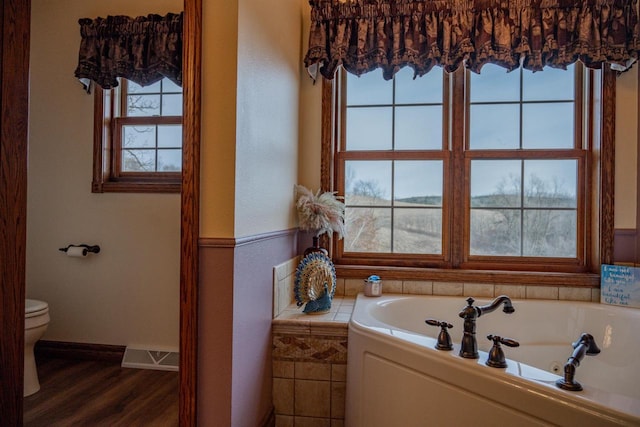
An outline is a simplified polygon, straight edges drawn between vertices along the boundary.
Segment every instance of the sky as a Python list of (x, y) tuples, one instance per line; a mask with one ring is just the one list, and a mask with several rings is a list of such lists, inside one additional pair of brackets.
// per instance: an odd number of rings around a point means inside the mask
[[(521, 91), (519, 70), (508, 73), (501, 67), (490, 64), (484, 66), (480, 75), (470, 73), (471, 88), (470, 95), (470, 140), (472, 149), (495, 148), (518, 148), (521, 130), (524, 148), (541, 149), (573, 147), (573, 72), (547, 68), (542, 72), (533, 73), (526, 70)], [(384, 81), (379, 70), (358, 77), (348, 74), (347, 117), (347, 149), (356, 149), (391, 150), (394, 133), (397, 149), (440, 149), (442, 142), (442, 69), (435, 68), (425, 76), (413, 79), (413, 71), (406, 67), (396, 75), (396, 103), (414, 104), (418, 103), (427, 105), (396, 107), (395, 131), (392, 126), (393, 85), (391, 81)], [(401, 161), (396, 165), (396, 198), (442, 194), (442, 163), (437, 161), (428, 161), (433, 170), (424, 170), (420, 162)], [(472, 175), (480, 177), (472, 187), (472, 195), (494, 194), (497, 186), (502, 180), (512, 180), (512, 176), (520, 176), (520, 161), (478, 161), (472, 168)], [(530, 161), (526, 162), (524, 168), (525, 176), (533, 174), (549, 183), (561, 183), (564, 192), (575, 197), (576, 161)], [(348, 163), (347, 177), (353, 182), (375, 180), (388, 198), (391, 193), (391, 161), (368, 161)], [(520, 130), (520, 106), (518, 102), (521, 96), (523, 101), (532, 102), (523, 104), (523, 122)], [(493, 102), (516, 102), (512, 104), (490, 105)], [(525, 189), (530, 179), (525, 177)], [(535, 103), (543, 100), (553, 102)]]

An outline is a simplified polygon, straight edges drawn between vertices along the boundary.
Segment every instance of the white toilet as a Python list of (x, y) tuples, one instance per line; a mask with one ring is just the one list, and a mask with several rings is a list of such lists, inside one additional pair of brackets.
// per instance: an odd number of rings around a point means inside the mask
[(25, 304), (25, 339), (24, 362), (24, 397), (31, 395), (37, 392), (40, 388), (34, 354), (34, 347), (36, 343), (42, 336), (46, 330), (50, 319), (48, 305), (47, 303), (39, 300), (26, 299)]

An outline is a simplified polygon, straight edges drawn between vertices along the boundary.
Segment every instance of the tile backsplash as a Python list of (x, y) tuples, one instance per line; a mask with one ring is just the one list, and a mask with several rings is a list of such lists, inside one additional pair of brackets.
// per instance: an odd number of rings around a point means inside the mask
[[(467, 296), (491, 298), (500, 295), (505, 294), (514, 299), (544, 299), (600, 302), (600, 290), (596, 288), (556, 286), (494, 284), (478, 283), (463, 283), (409, 280), (386, 280), (382, 278), (383, 293), (456, 296)], [(281, 313), (294, 301), (294, 295), (295, 271), (300, 258), (296, 257), (279, 265), (274, 268), (274, 283), (273, 317), (277, 317)], [(364, 277), (362, 279), (344, 278), (337, 278), (336, 291), (336, 296), (354, 296), (363, 291)]]

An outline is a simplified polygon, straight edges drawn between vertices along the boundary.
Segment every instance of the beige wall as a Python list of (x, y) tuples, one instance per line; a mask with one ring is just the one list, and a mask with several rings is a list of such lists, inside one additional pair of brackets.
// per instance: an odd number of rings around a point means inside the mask
[(297, 183), (299, 87), (298, 78), (300, 71), (300, 0), (282, 0), (275, 4), (263, 1), (248, 0), (204, 3), (203, 15), (203, 100), (201, 198), (201, 237), (239, 237), (292, 228), (296, 225), (293, 207), (293, 185)]
[(202, 49), (202, 109), (201, 146), (200, 237), (234, 237), (236, 146), (236, 123), (238, 14), (237, 0), (203, 2)]
[(321, 79), (314, 83), (303, 64), (304, 57), (308, 46), (308, 39), (310, 23), (310, 9), (307, 0), (299, 0), (302, 5), (303, 21), (303, 40), (300, 61), (301, 65), (300, 74), (300, 147), (298, 163), (299, 167), (298, 179), (300, 184), (304, 185), (313, 190), (320, 188), (321, 137), (322, 91), (322, 84)]
[(636, 229), (637, 185), (638, 105), (638, 71), (639, 65), (635, 64), (631, 70), (617, 77), (616, 96), (616, 146), (615, 161), (616, 165), (615, 182), (615, 229)]
[(241, 0), (239, 17), (237, 119), (235, 222), (236, 236), (245, 236), (264, 232), (288, 229), (297, 226), (293, 208), (293, 190), (297, 180), (298, 141), (299, 83), (301, 40), (301, 22), (299, 0), (280, 0), (276, 3), (259, 0)]
[[(29, 298), (42, 299), (50, 304), (51, 321), (44, 339), (64, 341), (121, 345), (159, 349), (177, 349), (179, 336), (179, 258), (180, 198), (177, 194), (152, 195), (146, 194), (91, 194), (92, 154), (93, 96), (85, 94), (74, 76), (80, 40), (78, 18), (121, 14), (132, 16), (182, 11), (182, 0), (109, 0), (33, 0), (32, 7), (31, 65), (29, 140), (27, 275), (26, 293)], [(100, 244), (102, 252), (82, 259), (67, 257), (57, 249), (72, 243)]]

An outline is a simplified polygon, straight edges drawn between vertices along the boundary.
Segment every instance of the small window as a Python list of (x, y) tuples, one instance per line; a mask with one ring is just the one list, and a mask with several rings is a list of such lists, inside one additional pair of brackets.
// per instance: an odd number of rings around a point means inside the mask
[(118, 87), (110, 90), (96, 89), (94, 159), (93, 192), (179, 192), (181, 184), (182, 152), (182, 88), (166, 78), (148, 86), (142, 86), (122, 78)]

